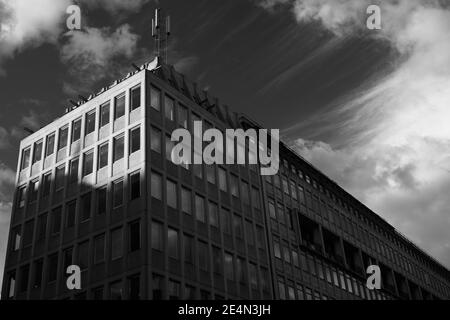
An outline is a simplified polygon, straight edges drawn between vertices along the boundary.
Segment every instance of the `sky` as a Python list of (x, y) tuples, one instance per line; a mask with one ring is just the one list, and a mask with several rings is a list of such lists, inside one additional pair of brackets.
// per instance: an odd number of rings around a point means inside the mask
[[(132, 70), (131, 63), (140, 64), (152, 60), (154, 47), (151, 35), (151, 20), (154, 8), (159, 5), (171, 15), (173, 33), (169, 47), (169, 63), (233, 109), (247, 114), (265, 127), (280, 129), (282, 138), (300, 154), (440, 262), (450, 268), (450, 128), (450, 2), (442, 0), (192, 0), (128, 0), (0, 0), (0, 282), (2, 277), (20, 140), (26, 135), (22, 127), (37, 129), (62, 115), (70, 99), (93, 92)], [(66, 10), (72, 3), (81, 7), (82, 31), (69, 31), (66, 26)], [(372, 3), (381, 7), (381, 30), (368, 30), (366, 9)]]

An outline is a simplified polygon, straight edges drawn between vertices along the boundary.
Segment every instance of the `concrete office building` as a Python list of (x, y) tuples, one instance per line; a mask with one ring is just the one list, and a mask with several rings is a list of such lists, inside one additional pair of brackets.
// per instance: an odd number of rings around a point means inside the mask
[[(21, 141), (14, 201), (2, 292), (2, 299), (372, 299), (450, 299), (450, 272), (398, 233), (395, 229), (283, 144), (280, 148), (280, 170), (278, 175), (263, 177), (256, 165), (195, 165), (175, 166), (170, 160), (172, 130), (180, 127), (191, 128), (193, 121), (202, 121), (204, 128), (258, 128), (257, 124), (245, 116), (231, 111), (176, 71), (156, 58), (153, 62), (142, 66), (122, 79), (94, 94), (59, 118)], [(370, 291), (365, 286), (367, 267), (373, 264), (381, 266), (382, 289)], [(80, 266), (82, 273), (81, 290), (68, 291), (66, 267), (73, 264)]]

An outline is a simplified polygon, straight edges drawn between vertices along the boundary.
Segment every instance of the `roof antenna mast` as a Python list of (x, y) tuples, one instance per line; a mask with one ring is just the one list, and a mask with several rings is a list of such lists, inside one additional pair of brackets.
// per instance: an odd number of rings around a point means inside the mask
[(162, 9), (158, 8), (155, 11), (155, 15), (152, 19), (152, 36), (155, 42), (156, 56), (160, 58), (163, 63), (167, 63), (167, 59), (168, 45), (169, 39), (171, 32), (171, 25), (170, 16), (163, 16)]

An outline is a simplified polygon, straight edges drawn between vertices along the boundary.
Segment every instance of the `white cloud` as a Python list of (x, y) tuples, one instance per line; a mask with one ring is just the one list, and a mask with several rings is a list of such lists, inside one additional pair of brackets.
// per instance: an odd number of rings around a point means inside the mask
[(28, 47), (36, 47), (46, 42), (56, 43), (61, 30), (61, 21), (71, 0), (0, 0), (0, 68), (5, 59), (11, 58), (14, 54)]
[(100, 8), (108, 11), (114, 14), (124, 12), (122, 11), (136, 12), (140, 9), (147, 3), (152, 0), (126, 0), (128, 1), (120, 0), (83, 0), (83, 3), (90, 8)]
[[(327, 113), (320, 115), (321, 119), (310, 119), (310, 125), (320, 132), (321, 128), (318, 123), (327, 124), (321, 127), (333, 130), (340, 140), (333, 140), (335, 147), (319, 142), (307, 143), (300, 139), (295, 145), (301, 153), (353, 193), (375, 211), (385, 217), (415, 242), (450, 266), (450, 221), (448, 191), (450, 184), (450, 104), (450, 9), (439, 1), (425, 0), (398, 0), (374, 1), (380, 5), (382, 12), (382, 30), (376, 32), (365, 30), (366, 9), (373, 1), (363, 0), (295, 0), (291, 2), (272, 0), (263, 3), (270, 8), (279, 3), (293, 3), (292, 9), (298, 21), (302, 23), (318, 21), (337, 37), (361, 35), (389, 41), (397, 51), (398, 59), (394, 62), (394, 71), (387, 72), (376, 82), (367, 84), (338, 103)], [(297, 130), (298, 126), (285, 131)]]

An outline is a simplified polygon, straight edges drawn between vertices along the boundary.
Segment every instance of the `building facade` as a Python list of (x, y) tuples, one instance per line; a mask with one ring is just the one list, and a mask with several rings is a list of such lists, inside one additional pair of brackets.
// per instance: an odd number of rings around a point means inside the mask
[[(260, 128), (246, 116), (231, 111), (176, 71), (156, 59), (86, 99), (58, 119), (21, 141), (14, 201), (1, 299), (296, 299), (300, 300), (349, 299), (450, 299), (450, 272), (412, 244), (387, 223), (283, 144), (280, 149), (280, 172), (274, 176), (261, 176), (257, 165), (174, 165), (169, 157), (174, 143), (169, 140), (174, 129), (183, 127), (192, 131), (194, 121), (202, 121), (204, 128)], [(365, 285), (368, 265), (381, 266), (382, 290), (368, 290)], [(81, 268), (81, 290), (68, 290), (66, 268), (75, 264)]]

